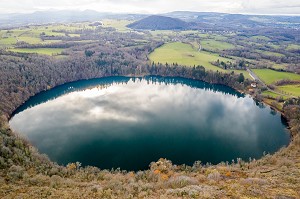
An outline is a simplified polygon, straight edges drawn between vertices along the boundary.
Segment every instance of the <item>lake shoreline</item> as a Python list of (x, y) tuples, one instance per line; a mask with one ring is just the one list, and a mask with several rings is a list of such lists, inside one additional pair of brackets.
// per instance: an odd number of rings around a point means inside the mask
[[(171, 76), (152, 75), (135, 76), (129, 75), (127, 76), (109, 76), (105, 77), (97, 78), (82, 80), (71, 82), (65, 83), (67, 84), (60, 85), (56, 87), (55, 87), (51, 89), (55, 89), (62, 86), (68, 87), (68, 84), (84, 82), (92, 80), (102, 79), (109, 78), (120, 78), (124, 77), (129, 78), (147, 78), (145, 77), (154, 78), (178, 78), (184, 80), (191, 80), (197, 82), (209, 83), (204, 81), (195, 79), (182, 77), (178, 76), (175, 77)], [(214, 84), (210, 83), (208, 84), (215, 85), (225, 86), (233, 90), (238, 93), (242, 94), (243, 93), (227, 85), (221, 84)], [(253, 100), (254, 100), (253, 96), (249, 95)], [(43, 91), (40, 93), (45, 92), (47, 91)], [(268, 106), (271, 108), (272, 108), (272, 106)], [(38, 95), (37, 93), (36, 95)]]

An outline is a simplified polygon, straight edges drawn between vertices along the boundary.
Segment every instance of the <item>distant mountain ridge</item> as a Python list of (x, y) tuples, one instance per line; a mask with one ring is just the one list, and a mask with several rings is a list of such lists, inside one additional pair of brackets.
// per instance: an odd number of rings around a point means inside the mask
[(186, 22), (176, 18), (166, 17), (167, 16), (152, 15), (140, 20), (130, 24), (127, 27), (134, 29), (154, 30), (181, 30), (189, 28), (190, 24)]
[(0, 14), (0, 28), (2, 27), (6, 28), (19, 26), (26, 25), (34, 24), (61, 23), (82, 22), (87, 21), (91, 22), (100, 20), (105, 18), (120, 19), (138, 20), (147, 16), (142, 14), (121, 14), (107, 13), (99, 12), (92, 10), (79, 11), (69, 10), (52, 10), (50, 11), (38, 11), (33, 13), (25, 14)]
[[(34, 25), (52, 23), (62, 23), (79, 22), (90, 21), (88, 22), (98, 21), (106, 18), (113, 19), (124, 19), (137, 21), (143, 19), (144, 20), (130, 26), (139, 29), (185, 29), (192, 28), (190, 29), (223, 30), (235, 30), (259, 28), (277, 28), (281, 29), (285, 28), (297, 30), (300, 30), (300, 16), (282, 16), (260, 15), (229, 14), (227, 13), (203, 12), (177, 11), (161, 14), (160, 13), (159, 18), (147, 15), (148, 14), (123, 14), (107, 13), (90, 10), (81, 11), (63, 10), (52, 10), (48, 11), (40, 11), (28, 14), (0, 14), (0, 28), (8, 28), (34, 24)], [(169, 17), (174, 19), (164, 18), (164, 17)], [(160, 22), (156, 24), (155, 20)], [(159, 24), (165, 24), (163, 27)], [(148, 27), (144, 27), (146, 23)]]

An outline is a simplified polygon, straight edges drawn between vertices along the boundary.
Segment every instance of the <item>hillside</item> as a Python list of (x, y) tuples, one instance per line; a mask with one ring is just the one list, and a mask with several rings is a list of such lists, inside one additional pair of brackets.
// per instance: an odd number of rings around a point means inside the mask
[(156, 30), (180, 30), (187, 29), (189, 26), (189, 24), (179, 19), (171, 18), (172, 17), (158, 16), (154, 15), (145, 18), (133, 23), (129, 24), (127, 27), (134, 29)]

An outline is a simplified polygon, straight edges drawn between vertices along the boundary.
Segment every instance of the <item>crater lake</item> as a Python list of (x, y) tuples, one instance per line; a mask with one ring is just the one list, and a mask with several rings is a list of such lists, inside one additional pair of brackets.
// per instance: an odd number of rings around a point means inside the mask
[(195, 161), (200, 160), (204, 163), (210, 162), (214, 164), (240, 158), (246, 160), (250, 158), (260, 158), (264, 152), (273, 153), (290, 142), (290, 136), (284, 120), (281, 115), (269, 107), (254, 101), (250, 96), (244, 95), (226, 86), (216, 85), (190, 79), (150, 76), (142, 78), (122, 77), (109, 77), (75, 82), (62, 85), (34, 96), (16, 110), (10, 121), (11, 128), (30, 141), (40, 152), (48, 155), (51, 160), (64, 165), (71, 162), (80, 162), (84, 165), (96, 166), (102, 169), (120, 168), (127, 170), (141, 170), (148, 169), (151, 162), (156, 161), (160, 158), (167, 158), (175, 164), (183, 164), (192, 165)]

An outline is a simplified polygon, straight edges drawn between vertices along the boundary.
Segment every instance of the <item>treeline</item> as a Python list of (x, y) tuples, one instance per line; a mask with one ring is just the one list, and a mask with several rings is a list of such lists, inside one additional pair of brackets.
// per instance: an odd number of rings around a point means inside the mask
[(152, 75), (171, 76), (177, 77), (181, 77), (193, 79), (204, 81), (209, 83), (226, 85), (238, 90), (243, 90), (248, 86), (250, 85), (250, 81), (247, 79), (245, 79), (242, 73), (238, 74), (234, 73), (235, 72), (228, 73), (224, 73), (217, 71), (216, 72), (210, 71), (206, 71), (204, 67), (202, 66), (187, 67), (178, 65), (178, 64), (159, 64), (152, 63), (151, 65), (147, 65), (146, 72), (147, 72)]
[(250, 83), (246, 80), (244, 83), (244, 78), (241, 79), (239, 74), (215, 72), (206, 71), (204, 67), (199, 66), (188, 68), (175, 64), (171, 65), (155, 64), (148, 64), (147, 57), (148, 52), (155, 48), (155, 44), (151, 44), (154, 46), (148, 45), (143, 47), (138, 47), (126, 50), (114, 48), (99, 49), (96, 44), (89, 46), (90, 51), (94, 53), (88, 56), (84, 53), (64, 59), (61, 60), (43, 56), (35, 55), (25, 55), (7, 52), (0, 52), (0, 90), (1, 94), (0, 99), (0, 110), (8, 116), (20, 105), (31, 96), (41, 91), (49, 89), (64, 83), (78, 80), (109, 76), (132, 75), (130, 76), (150, 75), (177, 76), (205, 81), (210, 83), (223, 84), (241, 90)]

